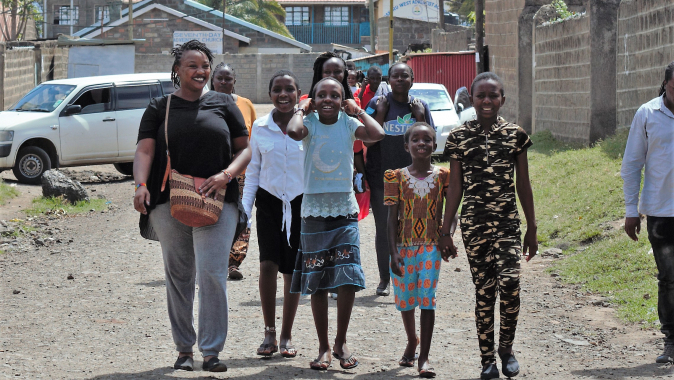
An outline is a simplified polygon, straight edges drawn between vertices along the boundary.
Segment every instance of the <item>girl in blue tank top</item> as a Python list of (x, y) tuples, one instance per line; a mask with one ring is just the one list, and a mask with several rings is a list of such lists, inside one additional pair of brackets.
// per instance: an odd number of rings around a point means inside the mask
[[(331, 365), (331, 349), (328, 336), (328, 292), (339, 294), (337, 332), (332, 351), (332, 356), (338, 359), (342, 368), (349, 369), (358, 366), (358, 361), (346, 345), (346, 335), (356, 290), (365, 289), (364, 275), (360, 263), (358, 217), (359, 208), (352, 188), (353, 162), (353, 143), (357, 139), (367, 142), (375, 142), (384, 138), (385, 134), (381, 126), (356, 105), (353, 99), (344, 100), (344, 86), (332, 77), (325, 77), (314, 86), (315, 99), (308, 98), (300, 102), (298, 109), (287, 127), (288, 136), (303, 143), (305, 153), (304, 166), (304, 195), (301, 208), (301, 218), (300, 249), (292, 279), (291, 292), (311, 296), (312, 309), (319, 342), (319, 355), (310, 365), (311, 369), (326, 370)], [(358, 119), (348, 116), (347, 113), (362, 118), (362, 122)]]

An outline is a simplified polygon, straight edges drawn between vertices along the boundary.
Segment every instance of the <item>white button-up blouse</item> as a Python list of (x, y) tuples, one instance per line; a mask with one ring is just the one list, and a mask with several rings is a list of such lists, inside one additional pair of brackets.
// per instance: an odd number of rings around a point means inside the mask
[(274, 110), (269, 114), (256, 120), (252, 125), (250, 145), (252, 152), (252, 158), (246, 170), (246, 176), (242, 203), (250, 221), (252, 214), (252, 208), (258, 188), (262, 188), (279, 199), (283, 202), (283, 223), (281, 228), (286, 228), (288, 241), (290, 237), (292, 215), (290, 202), (295, 198), (303, 193), (304, 153), (302, 143), (292, 139), (282, 132), (273, 119)]

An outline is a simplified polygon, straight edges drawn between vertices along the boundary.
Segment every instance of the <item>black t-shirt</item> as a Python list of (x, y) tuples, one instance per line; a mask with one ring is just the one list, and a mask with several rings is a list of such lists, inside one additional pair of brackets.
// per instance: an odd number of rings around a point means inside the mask
[[(207, 178), (228, 167), (232, 159), (232, 139), (249, 135), (243, 117), (231, 95), (210, 91), (195, 101), (187, 101), (177, 96), (171, 96), (168, 127), (169, 150), (171, 157), (171, 167), (181, 173), (203, 178)], [(167, 202), (169, 198), (169, 189), (168, 182), (164, 192), (160, 192), (167, 162), (164, 123), (166, 111), (167, 96), (151, 100), (141, 120), (138, 137), (138, 141), (150, 137), (156, 141), (154, 158), (147, 184), (150, 195), (149, 211), (159, 204)], [(225, 201), (236, 202), (239, 197), (239, 190), (235, 180), (227, 186)], [(141, 230), (143, 230), (143, 218), (141, 218)]]

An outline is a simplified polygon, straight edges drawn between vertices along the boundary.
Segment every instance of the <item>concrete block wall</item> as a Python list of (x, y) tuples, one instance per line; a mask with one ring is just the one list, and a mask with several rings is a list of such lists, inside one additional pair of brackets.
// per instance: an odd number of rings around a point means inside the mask
[(567, 141), (589, 142), (590, 136), (591, 104), (590, 94), (591, 88), (591, 63), (590, 18), (586, 16), (579, 19), (574, 19), (548, 25), (536, 27), (534, 33), (534, 92), (533, 96), (534, 112), (533, 131), (550, 130), (555, 137)]
[[(227, 54), (215, 56), (214, 64), (221, 62), (229, 64), (234, 68), (236, 75), (235, 93), (247, 98), (256, 103), (270, 103), (268, 92), (269, 81), (274, 73), (279, 70), (286, 69), (293, 71), (299, 79), (302, 93), (308, 93), (313, 75), (313, 63), (320, 53), (304, 53), (300, 54)], [(171, 55), (153, 54), (136, 54), (135, 61), (135, 73), (170, 72), (173, 59)]]
[(36, 54), (35, 58), (39, 66), (40, 76), (38, 79), (38, 83), (40, 83), (51, 80), (67, 78), (68, 70), (68, 63), (69, 49), (64, 47), (58, 47), (56, 41), (47, 41), (36, 43), (35, 48)]
[(485, 45), (489, 46), (490, 69), (503, 79), (507, 100), (500, 112), (505, 119), (512, 122), (518, 122), (518, 96), (519, 89), (518, 66), (518, 41), (519, 17), (525, 5), (525, 0), (485, 0)]
[(664, 78), (665, 67), (674, 60), (674, 3), (670, 0), (623, 0), (619, 8), (618, 23), (617, 60), (616, 64), (617, 78), (617, 127), (629, 127), (637, 110), (641, 105), (658, 96), (658, 92)]
[(10, 49), (4, 44), (0, 44), (0, 72), (0, 110), (6, 110), (28, 92), (35, 87), (35, 53), (33, 48)]
[[(410, 44), (417, 44), (426, 43), (431, 44), (432, 35), (432, 31), (437, 28), (438, 24), (403, 18), (393, 17), (393, 36), (394, 34), (393, 48), (398, 50), (401, 54), (405, 52)], [(377, 20), (377, 51), (388, 51), (389, 31), (389, 17), (382, 17)], [(445, 25), (445, 31), (452, 32), (465, 28), (460, 26), (450, 25)]]
[(432, 31), (431, 43), (433, 52), (455, 52), (468, 50), (468, 46), (473, 33), (473, 29), (466, 28), (465, 30), (452, 32), (444, 32), (440, 29), (436, 29)]

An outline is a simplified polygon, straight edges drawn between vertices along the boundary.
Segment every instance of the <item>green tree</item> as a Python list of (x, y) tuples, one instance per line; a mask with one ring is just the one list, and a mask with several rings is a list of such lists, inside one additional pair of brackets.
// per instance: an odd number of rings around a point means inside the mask
[[(293, 38), (284, 23), (286, 13), (283, 7), (277, 2), (273, 0), (226, 0), (226, 13), (233, 16), (262, 27), (285, 36)], [(197, 0), (201, 3), (215, 9), (222, 10), (223, 4), (223, 0)]]
[(0, 31), (5, 41), (13, 41), (20, 40), (25, 34), (27, 23), (29, 18), (36, 18), (37, 10), (34, 4), (33, 0), (0, 0), (0, 11), (3, 23), (0, 27)]

